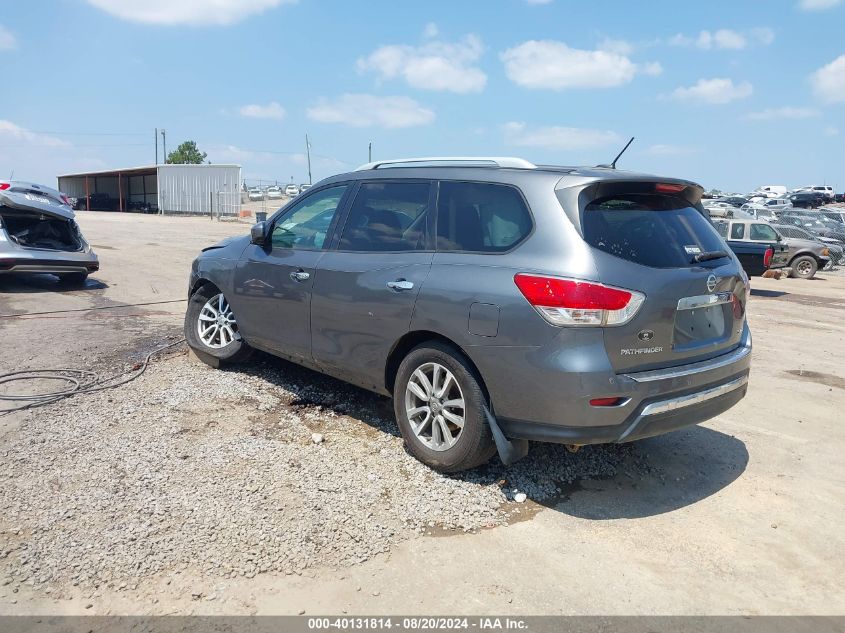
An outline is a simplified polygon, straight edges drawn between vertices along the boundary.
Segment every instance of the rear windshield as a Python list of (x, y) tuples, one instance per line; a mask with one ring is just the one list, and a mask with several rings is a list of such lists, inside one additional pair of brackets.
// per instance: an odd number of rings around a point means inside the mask
[(726, 246), (708, 220), (704, 217), (684, 199), (671, 196), (641, 194), (630, 194), (598, 199), (592, 202), (584, 209), (584, 239), (592, 246), (617, 257), (650, 267), (661, 268), (686, 267), (693, 263), (695, 255), (702, 252), (727, 251)]

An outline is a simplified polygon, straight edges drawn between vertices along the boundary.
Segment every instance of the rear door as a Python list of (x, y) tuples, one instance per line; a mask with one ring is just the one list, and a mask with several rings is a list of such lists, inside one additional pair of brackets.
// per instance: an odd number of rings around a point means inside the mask
[[(585, 240), (592, 246), (599, 280), (608, 285), (638, 291), (646, 295), (644, 303), (632, 320), (622, 325), (604, 327), (604, 337), (609, 357), (616, 371), (633, 371), (678, 365), (702, 360), (728, 352), (739, 344), (744, 328), (747, 279), (733, 253), (701, 212), (680, 193), (655, 193), (655, 184), (649, 183), (632, 190), (629, 185), (606, 187), (583, 206), (582, 227)], [(744, 235), (744, 223), (732, 222), (729, 235), (738, 235), (741, 227)]]
[(313, 289), (311, 316), (313, 359), (326, 371), (368, 388), (383, 388), (385, 361), (394, 343), (409, 330), (416, 299), (429, 273), (433, 256), (433, 247), (430, 228), (433, 187), (430, 181), (391, 181), (362, 183), (355, 194), (335, 250), (327, 252), (320, 260)]

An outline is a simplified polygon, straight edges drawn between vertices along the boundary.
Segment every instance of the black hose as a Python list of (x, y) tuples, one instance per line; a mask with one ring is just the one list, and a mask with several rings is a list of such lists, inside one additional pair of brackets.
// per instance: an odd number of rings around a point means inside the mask
[(90, 393), (118, 387), (133, 381), (145, 372), (154, 355), (185, 342), (185, 338), (159, 347), (147, 354), (144, 360), (130, 369), (101, 379), (97, 373), (86, 370), (68, 369), (24, 370), (0, 374), (0, 385), (33, 380), (49, 380), (65, 382), (70, 386), (63, 390), (33, 394), (0, 394), (0, 401), (22, 403), (0, 411), (0, 415), (46, 405), (81, 394)]

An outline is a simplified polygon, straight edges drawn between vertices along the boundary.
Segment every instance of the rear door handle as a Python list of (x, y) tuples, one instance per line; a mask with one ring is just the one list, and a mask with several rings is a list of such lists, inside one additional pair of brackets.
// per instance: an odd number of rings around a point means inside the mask
[(395, 281), (391, 281), (387, 283), (387, 287), (398, 292), (409, 290), (413, 289), (414, 283), (404, 279), (400, 279)]
[(300, 282), (304, 282), (310, 278), (310, 274), (301, 269), (290, 273), (290, 277), (293, 281)]

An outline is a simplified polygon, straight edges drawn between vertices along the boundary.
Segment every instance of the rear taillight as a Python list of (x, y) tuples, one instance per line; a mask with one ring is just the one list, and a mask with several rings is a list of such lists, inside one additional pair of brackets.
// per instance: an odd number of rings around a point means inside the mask
[(772, 247), (768, 247), (764, 254), (763, 264), (765, 268), (769, 268), (772, 261), (774, 255), (774, 251)]
[(65, 205), (70, 206), (70, 202), (67, 196), (63, 194), (62, 193), (61, 198), (62, 200)]
[(514, 276), (514, 280), (518, 288), (533, 307), (551, 324), (562, 326), (586, 326), (621, 325), (632, 319), (644, 301), (645, 296), (639, 292), (615, 288), (598, 283), (520, 273)]
[(0, 183), (0, 191), (3, 190), (7, 190), (11, 187), (10, 183), (4, 182), (2, 183)]

